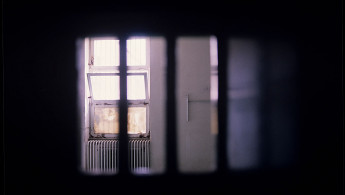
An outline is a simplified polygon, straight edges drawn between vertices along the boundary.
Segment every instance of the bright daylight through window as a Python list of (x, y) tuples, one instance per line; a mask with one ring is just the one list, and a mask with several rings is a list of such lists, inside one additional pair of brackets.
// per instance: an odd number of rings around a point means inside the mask
[[(89, 69), (87, 75), (89, 94), (90, 124), (90, 137), (116, 137), (119, 132), (119, 114), (118, 107), (120, 96), (120, 88), (119, 81), (120, 77), (119, 60), (119, 41), (115, 38), (91, 38), (89, 41)], [(144, 136), (149, 133), (148, 129), (149, 91), (149, 78), (150, 78), (148, 50), (148, 38), (132, 38), (127, 40), (127, 87), (128, 111), (128, 134), (132, 137)]]

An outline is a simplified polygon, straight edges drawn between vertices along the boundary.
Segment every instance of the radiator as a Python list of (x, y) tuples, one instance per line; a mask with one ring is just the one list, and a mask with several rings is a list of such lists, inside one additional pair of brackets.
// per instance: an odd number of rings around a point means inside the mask
[[(86, 168), (87, 172), (92, 173), (107, 173), (112, 174), (118, 172), (119, 162), (119, 140), (90, 140), (87, 142), (86, 161)], [(150, 140), (144, 139), (130, 139), (128, 145), (129, 149), (128, 153), (129, 159), (129, 166), (130, 170), (134, 173), (147, 173), (150, 167)]]

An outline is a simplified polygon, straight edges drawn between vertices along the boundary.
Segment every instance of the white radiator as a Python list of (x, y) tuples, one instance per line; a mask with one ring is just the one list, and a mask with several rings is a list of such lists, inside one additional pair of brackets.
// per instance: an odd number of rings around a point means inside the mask
[[(119, 140), (89, 140), (87, 144), (86, 159), (86, 168), (87, 172), (94, 173), (108, 173), (110, 174), (118, 172), (119, 162)], [(129, 148), (128, 154), (129, 158), (129, 167), (132, 172), (147, 173), (150, 167), (150, 140), (144, 139), (131, 139), (128, 144)]]

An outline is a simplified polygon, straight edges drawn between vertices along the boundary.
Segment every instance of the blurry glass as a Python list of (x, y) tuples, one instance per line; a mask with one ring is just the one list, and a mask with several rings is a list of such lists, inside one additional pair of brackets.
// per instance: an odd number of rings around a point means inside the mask
[[(95, 110), (95, 114), (94, 127), (95, 133), (99, 133), (103, 134), (107, 133), (112, 134), (118, 134), (119, 132), (119, 115), (118, 108), (114, 107), (96, 107)], [(146, 107), (129, 107), (128, 112), (128, 134), (141, 134), (146, 133)]]
[(146, 107), (129, 107), (128, 110), (128, 134), (141, 134), (146, 133)]
[[(119, 76), (117, 75), (113, 75), (109, 76), (91, 76), (91, 81), (93, 97), (96, 100), (119, 100)], [(146, 98), (146, 91), (145, 76), (143, 75), (130, 75), (128, 76), (127, 77), (127, 96), (128, 100), (145, 100)]]
[(119, 133), (119, 117), (118, 108), (112, 107), (114, 108), (104, 107), (97, 107), (95, 108), (94, 121), (94, 129), (95, 133), (108, 133), (115, 134)]
[(119, 100), (119, 76), (114, 75), (110, 76), (90, 76), (91, 82), (93, 97), (94, 100)]
[(130, 75), (128, 76), (127, 77), (127, 96), (128, 100), (142, 100), (146, 99), (146, 90), (145, 79), (144, 75)]
[[(94, 40), (94, 66), (119, 66), (119, 40)], [(146, 60), (147, 62), (146, 54), (147, 56), (146, 45), (146, 38), (136, 38), (127, 40), (127, 66), (147, 66)]]
[(119, 40), (94, 40), (94, 65), (97, 66), (119, 66)]
[(140, 38), (136, 39), (131, 39), (127, 40), (127, 65), (130, 66), (146, 66), (146, 39), (144, 38)]

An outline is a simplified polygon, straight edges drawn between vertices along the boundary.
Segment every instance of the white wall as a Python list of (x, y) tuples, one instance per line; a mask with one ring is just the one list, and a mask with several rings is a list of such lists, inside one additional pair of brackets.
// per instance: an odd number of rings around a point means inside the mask
[(165, 113), (166, 95), (166, 43), (164, 38), (154, 37), (150, 37), (150, 86), (150, 119), (151, 143), (151, 153), (152, 173), (156, 174), (159, 173), (163, 173), (165, 169), (165, 145), (166, 111)]
[[(179, 170), (183, 172), (209, 172), (215, 170), (215, 154), (216, 156), (215, 134), (211, 132), (211, 128), (210, 75), (210, 37), (182, 37), (177, 40), (177, 98), (177, 104), (178, 152), (178, 162)], [(189, 100), (187, 104), (187, 95)]]

